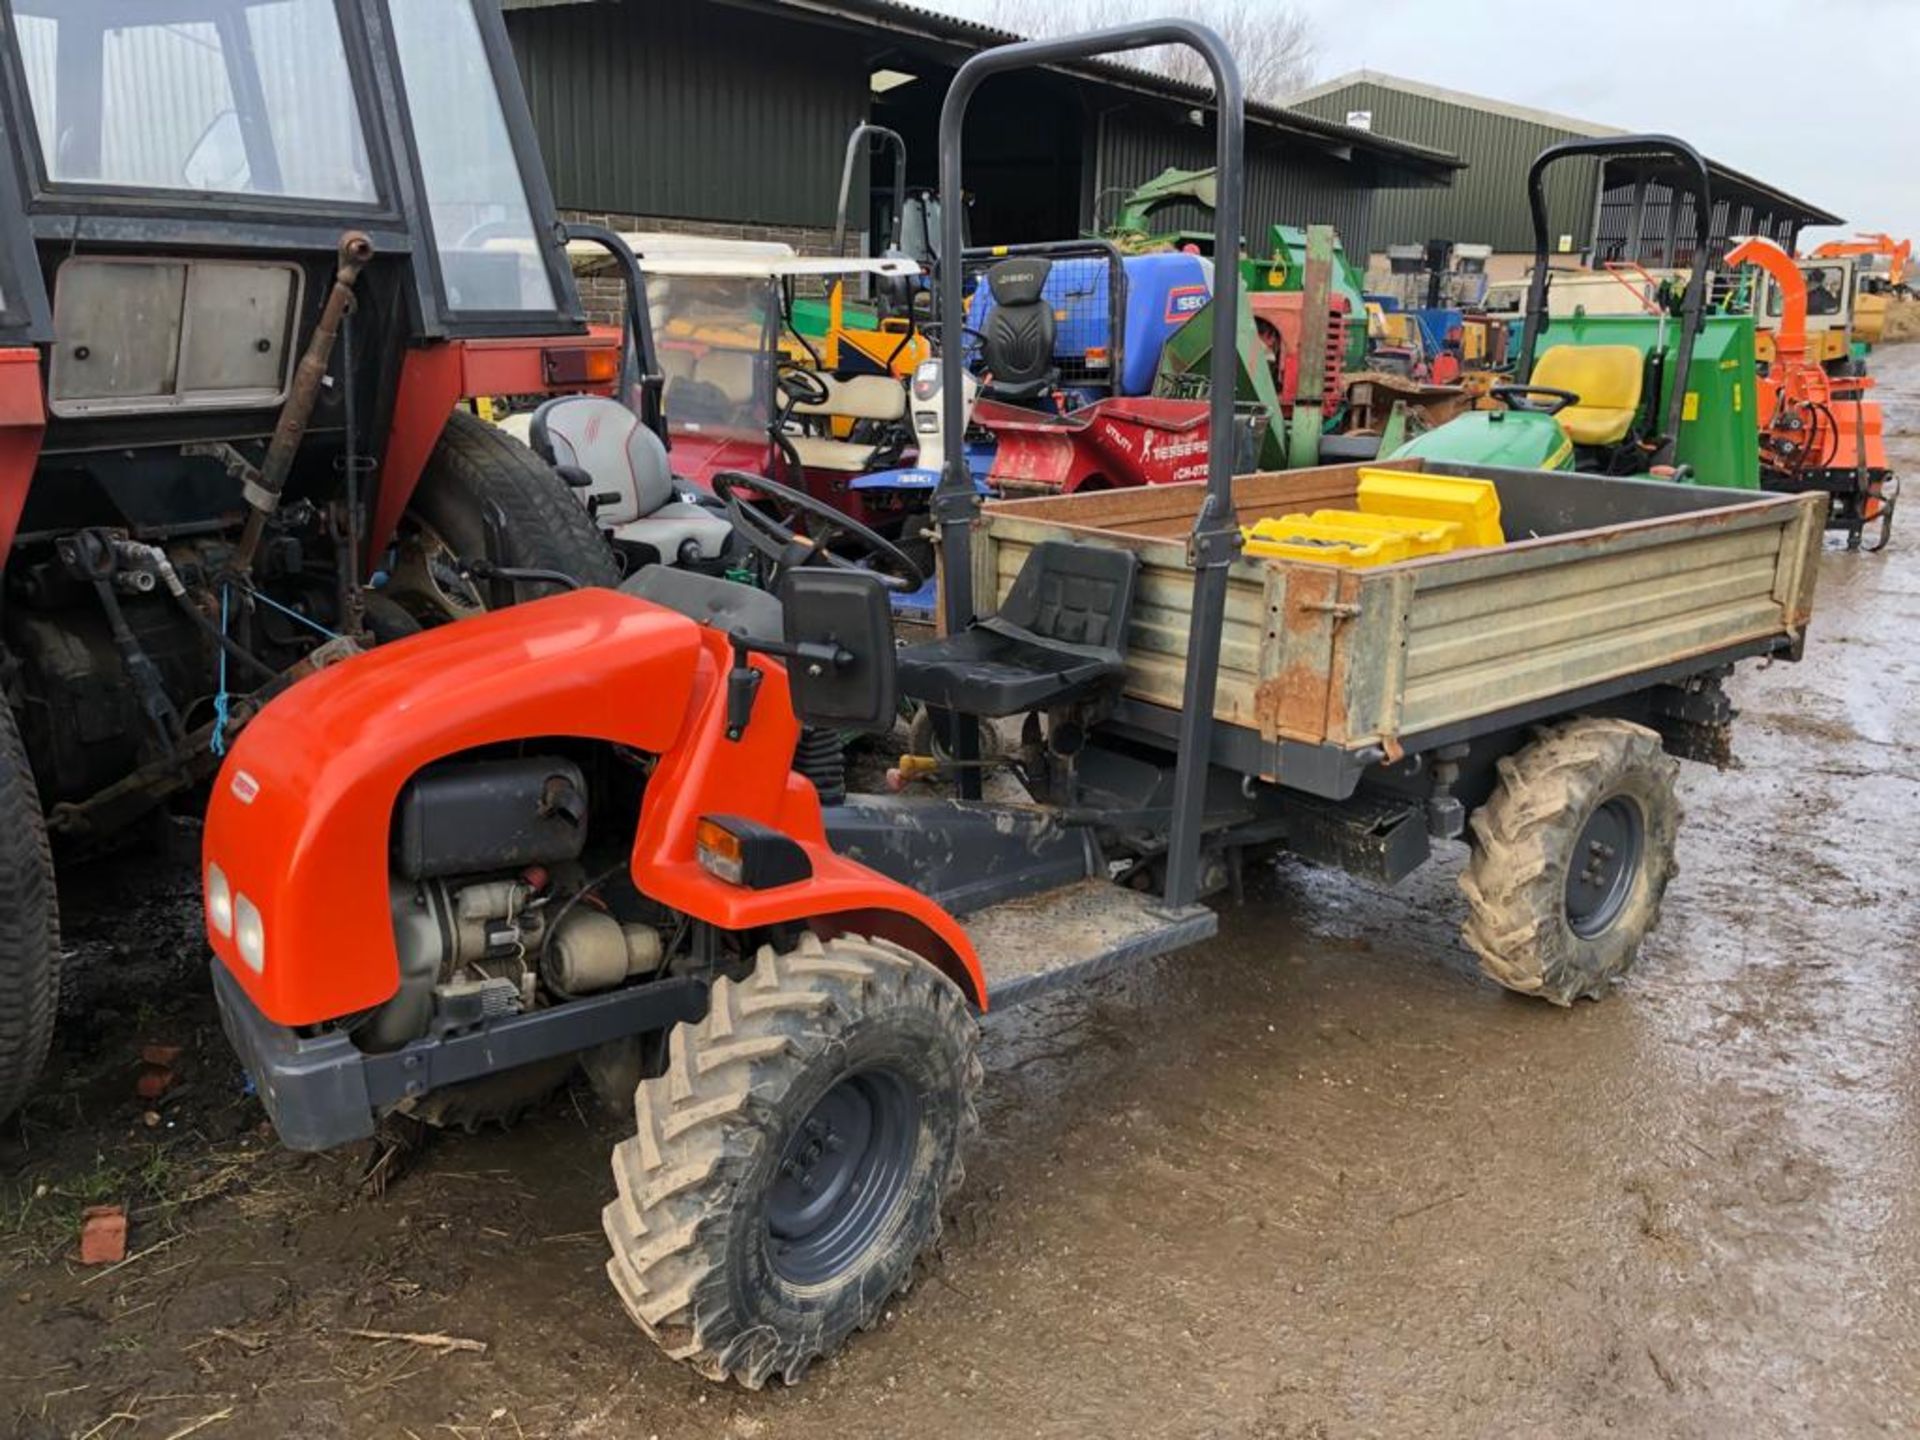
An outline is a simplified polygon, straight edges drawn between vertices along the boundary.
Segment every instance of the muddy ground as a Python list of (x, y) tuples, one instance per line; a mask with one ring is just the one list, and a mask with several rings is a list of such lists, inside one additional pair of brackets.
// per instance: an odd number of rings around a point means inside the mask
[[(380, 1197), (359, 1185), (360, 1156), (297, 1157), (275, 1148), (220, 1039), (206, 990), (188, 867), (156, 857), (71, 877), (69, 1022), (46, 1090), (0, 1137), (0, 1434), (24, 1436), (765, 1437), (1165, 1435), (1186, 1437), (1903, 1435), (1920, 1432), (1920, 910), (1913, 889), (1920, 764), (1901, 737), (1920, 733), (1920, 510), (1883, 556), (1827, 552), (1808, 661), (1743, 671), (1737, 769), (1686, 768), (1682, 871), (1636, 974), (1608, 1001), (1559, 1012), (1480, 982), (1458, 939), (1457, 856), (1392, 893), (1289, 865), (1206, 947), (986, 1023), (985, 1139), (934, 1265), (886, 1323), (795, 1389), (752, 1394), (712, 1386), (658, 1357), (635, 1335), (603, 1278), (598, 1218), (616, 1126), (583, 1091), (561, 1095), (515, 1132), (440, 1138)], [(122, 1269), (85, 1271), (71, 1261), (79, 1208), (104, 1199), (131, 1207), (133, 1255)], [(1880, 358), (1904, 469), (1920, 473), (1920, 345)], [(140, 1044), (183, 1044), (182, 1085), (153, 1111), (132, 1096)], [(448, 1353), (351, 1335), (352, 1329), (444, 1333), (486, 1345)]]

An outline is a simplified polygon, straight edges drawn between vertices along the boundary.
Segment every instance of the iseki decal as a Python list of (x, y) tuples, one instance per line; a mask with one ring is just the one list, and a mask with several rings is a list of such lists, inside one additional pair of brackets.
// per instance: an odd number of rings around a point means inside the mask
[(1205, 306), (1210, 298), (1209, 287), (1202, 285), (1175, 286), (1168, 292), (1165, 313), (1165, 323), (1176, 325), (1182, 324)]

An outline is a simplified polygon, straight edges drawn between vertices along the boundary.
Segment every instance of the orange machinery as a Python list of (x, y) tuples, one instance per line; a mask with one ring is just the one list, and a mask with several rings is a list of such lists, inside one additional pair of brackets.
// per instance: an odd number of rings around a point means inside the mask
[(1912, 242), (1908, 240), (1895, 241), (1891, 236), (1883, 233), (1873, 234), (1861, 232), (1851, 241), (1826, 241), (1811, 251), (1811, 258), (1824, 259), (1885, 255), (1890, 263), (1885, 278), (1886, 289), (1898, 291), (1904, 287), (1912, 253)]
[(1865, 395), (1875, 382), (1865, 375), (1833, 375), (1812, 354), (1808, 345), (1807, 294), (1803, 272), (1793, 256), (1771, 239), (1750, 236), (1727, 253), (1726, 265), (1752, 264), (1767, 273), (1783, 301), (1772, 354), (1758, 383), (1757, 416), (1764, 487), (1789, 492), (1826, 491), (1831, 499), (1827, 528), (1845, 531), (1848, 549), (1860, 549), (1865, 528), (1878, 523), (1877, 551), (1887, 544), (1898, 485), (1887, 464), (1880, 406)]

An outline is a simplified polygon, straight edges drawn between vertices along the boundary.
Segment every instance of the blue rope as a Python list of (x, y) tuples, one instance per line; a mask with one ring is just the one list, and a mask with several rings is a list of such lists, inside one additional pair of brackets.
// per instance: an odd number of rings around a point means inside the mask
[[(209, 747), (215, 756), (224, 756), (227, 748), (226, 735), (229, 723), (230, 695), (228, 684), (228, 654), (224, 645), (219, 648), (218, 667), (218, 690), (214, 699), (214, 726)], [(249, 587), (248, 592), (252, 599), (312, 630), (325, 639), (332, 640), (340, 638), (336, 633), (305, 615)], [(221, 592), (221, 635), (228, 635), (231, 585), (225, 585)]]
[[(224, 644), (218, 647), (218, 690), (214, 700), (214, 724), (210, 744), (211, 752), (217, 757), (223, 757), (226, 750), (226, 733), (229, 722), (228, 653)], [(223, 586), (221, 593), (221, 635), (225, 637), (228, 631), (230, 586)]]
[(250, 589), (249, 593), (253, 599), (313, 630), (325, 639), (332, 640), (341, 638), (338, 634), (303, 614), (287, 606), (275, 601), (260, 591)]

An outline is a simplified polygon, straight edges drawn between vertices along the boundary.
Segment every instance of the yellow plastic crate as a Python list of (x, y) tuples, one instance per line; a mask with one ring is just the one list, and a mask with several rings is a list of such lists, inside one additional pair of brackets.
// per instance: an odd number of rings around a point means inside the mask
[(1464, 528), (1461, 522), (1398, 515), (1372, 514), (1358, 511), (1320, 510), (1307, 517), (1315, 523), (1351, 529), (1400, 535), (1408, 541), (1410, 556), (1416, 557), (1447, 552), (1461, 546)]
[(1252, 557), (1304, 561), (1358, 568), (1392, 564), (1410, 557), (1410, 545), (1406, 536), (1381, 528), (1359, 528), (1325, 523), (1303, 514), (1264, 518), (1243, 532), (1245, 554)]
[(1492, 481), (1473, 477), (1434, 476), (1368, 467), (1359, 470), (1358, 503), (1360, 510), (1371, 514), (1458, 522), (1462, 528), (1461, 544), (1471, 547), (1503, 545), (1498, 492)]

